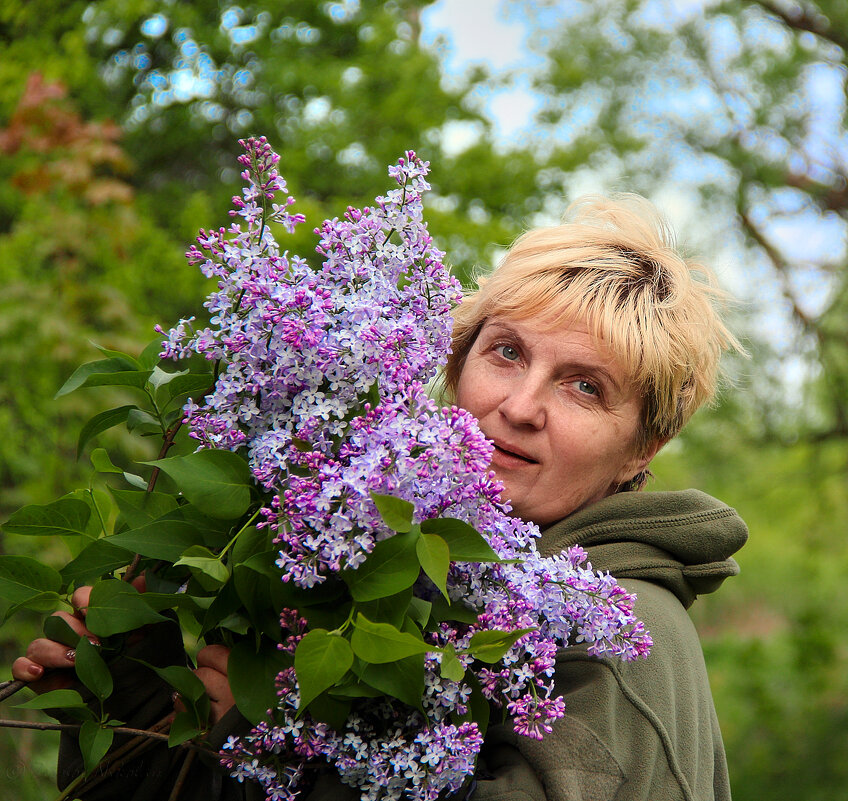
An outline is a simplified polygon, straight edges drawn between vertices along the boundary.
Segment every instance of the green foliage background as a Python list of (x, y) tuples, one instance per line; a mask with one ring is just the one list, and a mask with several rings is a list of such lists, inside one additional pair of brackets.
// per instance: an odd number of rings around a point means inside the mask
[[(512, 0), (510, 9), (538, 22), (537, 47), (549, 56), (536, 81), (546, 100), (536, 122), (537, 136), (505, 151), (472, 99), (489, 78), (482, 69), (445, 84), (436, 55), (418, 44), (424, 0), (350, 4), (261, 0), (238, 7), (225, 2), (7, 0), (0, 8), (0, 399), (0, 520), (21, 504), (46, 502), (87, 480), (88, 468), (74, 456), (80, 422), (119, 400), (89, 389), (55, 402), (51, 397), (77, 364), (97, 357), (89, 342), (136, 351), (152, 337), (152, 325), (197, 312), (208, 287), (181, 255), (199, 227), (221, 225), (238, 180), (233, 165), (238, 135), (265, 133), (283, 156), (283, 172), (310, 224), (367, 201), (386, 187), (385, 166), (411, 147), (432, 162), (431, 230), (463, 279), (552, 205), (559, 209), (576, 175), (613, 170), (616, 186), (652, 194), (670, 178), (685, 185), (736, 246), (751, 275), (738, 328), (748, 333), (753, 359), (730, 365), (738, 379), (717, 408), (704, 412), (654, 462), (655, 490), (696, 486), (734, 505), (750, 525), (752, 539), (739, 556), (742, 575), (692, 608), (707, 654), (737, 800), (837, 798), (848, 780), (848, 650), (841, 635), (848, 623), (843, 582), (848, 570), (848, 314), (848, 277), (843, 246), (819, 261), (794, 259), (774, 242), (770, 227), (778, 216), (804, 215), (842, 225), (848, 215), (845, 156), (810, 143), (818, 111), (806, 102), (807, 78), (817, 68), (845, 76), (845, 3), (728, 2), (707, 4), (703, 12), (667, 25), (645, 24), (657, 0), (576, 3), (559, 27), (544, 28), (552, 3)], [(50, 797), (57, 739), (53, 733), (0, 730), (0, 774), (21, 800)], [(0, 632), (0, 662), (8, 665), (35, 634), (35, 620), (17, 618)], [(36, 554), (48, 562), (65, 558), (62, 544), (2, 534), (0, 552)], [(791, 335), (767, 336), (758, 295), (778, 298)], [(458, 155), (445, 145), (446, 125), (465, 122), (482, 132), (477, 142)], [(100, 437), (118, 463), (146, 457), (114, 433)], [(836, 140), (845, 143), (845, 103), (824, 115)], [(823, 301), (810, 308), (800, 288), (813, 279), (828, 288)], [(305, 256), (312, 250), (307, 225), (290, 245)], [(803, 384), (780, 377), (799, 359), (805, 366)], [(670, 100), (696, 90), (701, 102), (681, 110)], [(669, 103), (643, 102), (658, 91)]]

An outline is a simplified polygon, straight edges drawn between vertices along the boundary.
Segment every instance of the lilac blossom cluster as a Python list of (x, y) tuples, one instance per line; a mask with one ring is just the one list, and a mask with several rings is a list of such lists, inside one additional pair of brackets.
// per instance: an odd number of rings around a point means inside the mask
[[(292, 201), (276, 168), (278, 158), (263, 139), (250, 139), (240, 159), (248, 185), (231, 214), (238, 219), (229, 229), (202, 233), (187, 258), (219, 283), (208, 299), (211, 326), (195, 331), (191, 319), (181, 321), (167, 335), (164, 354), (178, 358), (198, 352), (222, 365), (213, 393), (186, 406), (186, 418), (201, 446), (246, 450), (255, 479), (274, 496), (264, 514), (278, 544), (281, 579), (309, 589), (344, 570), (357, 570), (378, 542), (394, 535), (376, 509), (371, 493), (394, 496), (412, 503), (415, 524), (438, 517), (458, 518), (481, 532), (502, 562), (452, 562), (446, 588), (453, 604), (473, 610), (474, 623), (443, 622), (422, 634), (433, 650), (424, 657), (424, 694), (418, 710), (391, 699), (355, 703), (341, 731), (298, 711), (300, 694), (293, 667), (277, 676), (279, 702), (267, 721), (224, 746), (223, 762), (239, 780), (258, 780), (270, 799), (294, 799), (313, 777), (316, 764), (333, 766), (344, 783), (361, 789), (362, 799), (433, 801), (441, 794), (457, 791), (473, 772), (483, 738), (476, 722), (463, 722), (474, 683), (486, 700), (507, 710), (518, 733), (540, 739), (564, 713), (563, 700), (553, 694), (555, 653), (571, 641), (586, 642), (591, 653), (631, 659), (647, 655), (651, 638), (633, 615), (633, 600), (610, 576), (594, 573), (578, 546), (554, 557), (541, 557), (536, 547), (539, 529), (514, 517), (488, 467), (493, 449), (470, 414), (456, 407), (438, 408), (424, 388), (450, 353), (451, 309), (461, 295), (428, 234), (421, 207), (428, 165), (409, 153), (388, 171), (399, 185), (369, 208), (348, 210), (343, 220), (328, 220), (317, 230), (323, 265), (313, 270), (304, 260), (281, 251), (270, 229), (273, 222), (291, 230), (302, 218), (287, 211)], [(474, 634), (489, 631), (524, 632), (493, 665), (473, 655)], [(307, 626), (295, 610), (282, 610), (282, 624), (288, 635), (281, 648), (292, 655)], [(416, 596), (432, 600), (440, 591), (423, 575), (415, 585)], [(464, 678), (445, 678), (442, 664), (448, 653), (457, 660)]]
[[(431, 678), (424, 701), (426, 715), (387, 701), (362, 705), (348, 717), (344, 732), (337, 733), (325, 723), (314, 721), (308, 713), (298, 719), (299, 693), (293, 668), (281, 672), (277, 680), (280, 699), (275, 726), (263, 721), (244, 738), (230, 737), (223, 748), (222, 764), (240, 781), (247, 779), (259, 782), (273, 801), (295, 801), (311, 766), (317, 763), (333, 766), (344, 784), (362, 789), (362, 801), (398, 801), (403, 798), (419, 801), (435, 801), (441, 794), (456, 792), (473, 772), (483, 739), (477, 724), (473, 722), (455, 724), (446, 718), (444, 702), (433, 704), (433, 696), (438, 686)], [(467, 709), (459, 694), (451, 709)]]
[[(268, 489), (286, 481), (290, 460), (298, 454), (298, 442), (307, 441), (318, 451), (326, 453), (377, 382), (380, 396), (391, 397), (414, 381), (426, 383), (445, 362), (450, 346), (450, 309), (461, 297), (461, 287), (448, 271), (422, 220), (422, 195), (427, 189), (427, 164), (408, 152), (389, 172), (399, 185), (367, 209), (348, 208), (344, 219), (324, 220), (317, 249), (325, 262), (315, 271), (301, 258), (281, 252), (268, 223), (279, 223), (290, 231), (304, 218), (287, 211), (293, 201), (276, 169), (278, 157), (263, 138), (244, 142), (246, 151), (239, 159), (247, 185), (230, 215), (241, 219), (226, 230), (202, 232), (187, 254), (190, 263), (198, 265), (205, 276), (218, 278), (218, 288), (206, 301), (211, 325), (195, 332), (192, 318), (182, 320), (168, 333), (163, 355), (179, 358), (198, 353), (225, 365), (212, 394), (187, 409), (193, 436), (207, 446), (236, 449), (246, 445), (254, 475)], [(273, 202), (278, 193), (286, 197), (282, 204)]]

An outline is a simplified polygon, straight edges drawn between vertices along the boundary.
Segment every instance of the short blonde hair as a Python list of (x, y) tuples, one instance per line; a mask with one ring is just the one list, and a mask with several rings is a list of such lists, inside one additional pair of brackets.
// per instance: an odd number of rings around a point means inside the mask
[(478, 286), (454, 312), (453, 352), (444, 371), (447, 390), (455, 393), (466, 357), (487, 318), (498, 315), (519, 319), (538, 318), (553, 329), (574, 320), (583, 321), (621, 362), (644, 399), (639, 448), (674, 437), (702, 404), (712, 399), (716, 390), (721, 353), (728, 348), (745, 351), (723, 322), (717, 307), (725, 297), (707, 268), (684, 259), (675, 248), (674, 237), (668, 225), (650, 202), (636, 195), (619, 195), (609, 198), (588, 195), (570, 205), (562, 225), (531, 230), (519, 237), (490, 276), (478, 278)]

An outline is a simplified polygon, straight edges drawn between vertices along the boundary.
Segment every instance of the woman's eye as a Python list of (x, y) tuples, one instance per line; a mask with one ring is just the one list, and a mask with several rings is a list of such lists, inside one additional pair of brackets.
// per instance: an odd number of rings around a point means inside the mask
[(511, 361), (515, 361), (519, 359), (519, 353), (515, 347), (508, 345), (500, 345), (496, 347), (496, 351), (507, 360)]
[(577, 388), (579, 392), (589, 395), (598, 395), (598, 390), (596, 386), (584, 380), (579, 380), (574, 383)]

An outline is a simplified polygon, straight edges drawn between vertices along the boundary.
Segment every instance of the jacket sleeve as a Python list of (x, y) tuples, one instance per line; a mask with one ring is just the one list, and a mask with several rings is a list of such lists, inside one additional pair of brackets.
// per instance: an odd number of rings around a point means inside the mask
[(475, 801), (609, 801), (615, 798), (624, 781), (624, 772), (615, 755), (591, 725), (600, 716), (613, 720), (622, 719), (621, 698), (616, 682), (605, 675), (609, 670), (596, 659), (576, 664), (560, 660), (557, 670), (557, 692), (565, 697), (567, 713), (565, 717), (555, 722), (552, 732), (539, 741), (515, 734), (509, 722), (491, 728), (487, 734), (481, 757)]
[(638, 595), (636, 612), (650, 631), (654, 641), (650, 657), (632, 662), (590, 656), (583, 646), (572, 646), (558, 653), (554, 691), (565, 699), (566, 714), (540, 742), (513, 733), (508, 723), (489, 730), (483, 747), (481, 766), (492, 778), (480, 773), (474, 801), (707, 801), (730, 801), (724, 756), (702, 654), (696, 631), (681, 604), (665, 589), (649, 582), (629, 580), (625, 587)]

